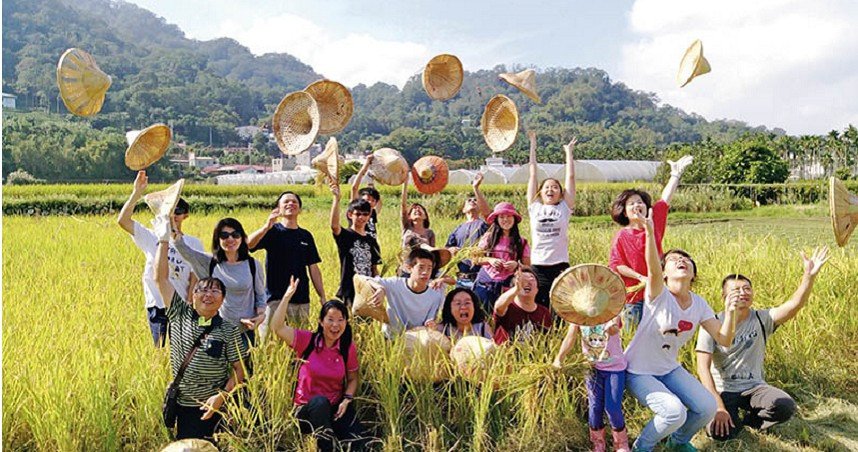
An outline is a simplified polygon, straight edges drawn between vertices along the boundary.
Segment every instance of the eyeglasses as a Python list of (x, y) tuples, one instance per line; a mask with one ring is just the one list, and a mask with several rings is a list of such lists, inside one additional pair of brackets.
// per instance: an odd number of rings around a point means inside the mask
[(222, 291), (218, 289), (207, 288), (205, 289), (199, 288), (195, 288), (194, 291), (195, 294), (203, 294), (214, 295), (218, 295), (222, 294)]
[(226, 232), (228, 231), (220, 231), (218, 234), (219, 239), (224, 240), (225, 240), (231, 237), (234, 239), (238, 239), (242, 237), (242, 234), (238, 231)]
[(465, 202), (470, 203), (475, 203), (477, 202), (476, 198), (469, 198), (465, 200), (467, 201)]
[(693, 263), (691, 259), (684, 256), (678, 255), (670, 255), (664, 259), (666, 263), (667, 262), (676, 262), (674, 263), (684, 262), (689, 264)]
[(367, 217), (371, 215), (371, 213), (369, 212), (354, 211), (352, 212), (353, 216), (367, 216)]

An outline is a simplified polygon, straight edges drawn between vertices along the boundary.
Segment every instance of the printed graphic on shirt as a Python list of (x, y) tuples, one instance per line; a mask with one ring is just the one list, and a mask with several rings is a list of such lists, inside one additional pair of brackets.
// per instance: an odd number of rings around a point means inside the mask
[(559, 237), (561, 229), (558, 223), (562, 215), (559, 209), (554, 209), (552, 210), (544, 210), (535, 227), (536, 233), (541, 238)]
[(372, 268), (372, 255), (369, 243), (362, 241), (355, 241), (350, 250), (353, 258), (355, 273), (361, 275), (368, 276), (372, 276), (371, 270)]
[(684, 343), (684, 341), (680, 342), (678, 338), (681, 333), (693, 330), (694, 326), (693, 322), (690, 322), (686, 320), (680, 320), (677, 324), (675, 328), (670, 328), (661, 330), (662, 335), (663, 335), (665, 342), (662, 346), (662, 349), (669, 350), (678, 343), (676, 342)]
[(593, 327), (581, 326), (581, 333), (586, 345), (585, 355), (589, 362), (594, 363), (607, 363), (612, 362), (613, 358), (607, 349), (607, 345), (609, 337), (606, 330), (603, 325), (598, 325)]

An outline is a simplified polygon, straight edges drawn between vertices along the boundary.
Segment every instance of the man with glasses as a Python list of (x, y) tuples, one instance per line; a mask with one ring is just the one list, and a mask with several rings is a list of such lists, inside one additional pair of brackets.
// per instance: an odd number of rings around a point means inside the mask
[(353, 278), (356, 274), (369, 277), (378, 276), (378, 265), (382, 263), (378, 244), (375, 238), (367, 232), (367, 225), (371, 217), (372, 208), (369, 202), (363, 199), (356, 199), (349, 203), (346, 214), (351, 227), (342, 229), (340, 222), (340, 200), (341, 196), (339, 185), (331, 184), (331, 190), (333, 197), (330, 219), (331, 230), (337, 245), (340, 262), (341, 274), (340, 286), (336, 296), (348, 306), (352, 304), (355, 293)]
[[(484, 220), (492, 211), (480, 189), (483, 178), (483, 173), (478, 173), (472, 182), (474, 196), (466, 199), (461, 210), (467, 220), (458, 226), (449, 236), (445, 246), (454, 254), (463, 248), (477, 245), (481, 237), (488, 229), (488, 225)], [(472, 289), (477, 274), (480, 269), (480, 265), (473, 265), (471, 261), (466, 259), (458, 263), (457, 286)]]
[(262, 249), (266, 250), (266, 286), (268, 294), (265, 319), (259, 328), (260, 341), (264, 338), (268, 330), (268, 325), (286, 291), (292, 276), (300, 281), (297, 290), (287, 307), (287, 315), (289, 319), (305, 322), (309, 319), (309, 282), (311, 281), (322, 304), (326, 301), (326, 297), (321, 272), (318, 265), (321, 261), (312, 233), (298, 226), (298, 218), (302, 208), (302, 202), (299, 194), (287, 190), (279, 196), (275, 207), (262, 227), (248, 236), (248, 246), (251, 252)]
[[(164, 347), (168, 320), (163, 300), (155, 283), (153, 265), (158, 244), (158, 239), (153, 231), (132, 219), (132, 214), (139, 200), (143, 197), (148, 184), (148, 179), (145, 171), (139, 171), (135, 179), (131, 195), (122, 208), (117, 219), (119, 226), (131, 235), (134, 242), (143, 252), (146, 258), (142, 277), (144, 298), (153, 341), (156, 347)], [(191, 300), (191, 289), (196, 281), (196, 277), (192, 271), (190, 263), (186, 262), (177, 251), (173, 244), (177, 232), (181, 232), (182, 224), (189, 216), (189, 204), (183, 199), (179, 199), (172, 216), (174, 227), (172, 232), (168, 249), (169, 280), (179, 297), (186, 301)], [(202, 243), (195, 237), (185, 236), (186, 244), (199, 251), (204, 251)]]

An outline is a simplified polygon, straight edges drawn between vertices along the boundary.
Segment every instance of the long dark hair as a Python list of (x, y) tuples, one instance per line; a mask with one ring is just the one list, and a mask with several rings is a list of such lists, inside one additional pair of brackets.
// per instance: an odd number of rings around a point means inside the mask
[(462, 287), (457, 287), (447, 294), (443, 305), (442, 312), (441, 323), (448, 326), (457, 326), (457, 323), (452, 313), (451, 302), (452, 304), (453, 299), (458, 293), (465, 292), (470, 296), (474, 309), (474, 314), (471, 323), (473, 325), (479, 323), (485, 322), (486, 315), (482, 308), (481, 304), (477, 295), (470, 289)]
[(224, 227), (229, 227), (240, 233), (242, 240), (238, 250), (238, 261), (243, 261), (250, 258), (247, 242), (247, 236), (243, 227), (239, 221), (231, 217), (227, 217), (220, 220), (215, 227), (212, 240), (212, 253), (215, 260), (219, 263), (226, 262), (226, 256), (225, 251), (221, 249), (219, 235)]
[(302, 359), (306, 361), (313, 350), (321, 352), (323, 346), (324, 336), (323, 329), (321, 324), (328, 312), (332, 309), (340, 311), (346, 321), (346, 326), (339, 340), (339, 351), (345, 363), (348, 356), (348, 351), (352, 343), (352, 330), (349, 321), (348, 309), (344, 303), (340, 300), (332, 299), (323, 304), (320, 311), (319, 318), (320, 323), (317, 327), (316, 331), (312, 334), (310, 342), (302, 354)]
[[(509, 232), (511, 247), (514, 253), (514, 260), (518, 261), (523, 257), (524, 245), (519, 230), (518, 225), (520, 221), (517, 217), (514, 217), (514, 223)], [(503, 235), (503, 230), (498, 223), (499, 215), (493, 219), (493, 220), (489, 228), (485, 234), (488, 238), (488, 243), (485, 250), (490, 253), (495, 247)]]
[(410, 212), (415, 208), (420, 208), (423, 212), (425, 215), (425, 217), (423, 221), (424, 225), (424, 228), (429, 229), (430, 226), (429, 215), (428, 211), (422, 204), (418, 203), (412, 203), (407, 211), (410, 218)]

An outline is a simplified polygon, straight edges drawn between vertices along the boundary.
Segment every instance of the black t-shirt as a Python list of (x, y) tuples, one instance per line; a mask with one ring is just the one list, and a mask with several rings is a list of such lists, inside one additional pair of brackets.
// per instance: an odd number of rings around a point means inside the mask
[(292, 276), (300, 279), (296, 293), (289, 302), (293, 304), (309, 304), (309, 283), (308, 266), (322, 262), (312, 234), (303, 228), (291, 229), (287, 228), (278, 222), (273, 227), (269, 229), (252, 251), (263, 249), (267, 250), (266, 263), (266, 285), (268, 293), (268, 301), (282, 299)]
[(378, 265), (382, 263), (379, 249), (376, 239), (368, 234), (363, 236), (351, 229), (341, 228), (339, 235), (333, 235), (337, 245), (341, 268), (341, 281), (337, 297), (347, 303), (351, 303), (354, 297), (354, 291), (353, 278), (355, 274), (372, 277), (372, 265)]

